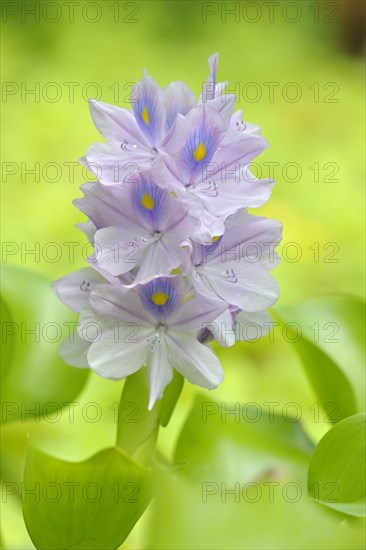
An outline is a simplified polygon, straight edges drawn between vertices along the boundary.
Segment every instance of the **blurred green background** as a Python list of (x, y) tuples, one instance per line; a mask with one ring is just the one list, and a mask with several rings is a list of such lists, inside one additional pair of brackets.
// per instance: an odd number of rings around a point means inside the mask
[[(315, 297), (338, 294), (364, 296), (364, 180), (365, 120), (362, 20), (363, 2), (235, 2), (160, 1), (106, 2), (74, 2), (74, 15), (65, 2), (2, 2), (2, 217), (3, 263), (21, 266), (54, 280), (85, 265), (82, 253), (86, 240), (74, 226), (84, 218), (70, 203), (81, 194), (79, 188), (88, 176), (75, 164), (90, 144), (102, 140), (92, 123), (87, 104), (88, 96), (129, 108), (128, 96), (132, 83), (139, 80), (145, 67), (162, 87), (174, 79), (186, 82), (197, 95), (208, 74), (207, 57), (219, 51), (218, 80), (229, 81), (228, 90), (235, 90), (246, 120), (260, 125), (271, 146), (257, 160), (253, 172), (269, 178), (269, 166), (274, 166), (275, 188), (269, 204), (253, 213), (281, 220), (284, 228), (283, 242), (278, 249), (283, 260), (275, 272), (282, 293), (275, 310)], [(227, 375), (223, 385), (206, 399), (219, 401), (299, 403), (306, 432), (317, 442), (330, 426), (314, 420), (313, 404), (317, 399), (291, 344), (279, 336), (274, 345), (265, 338), (260, 342), (241, 344), (229, 350), (217, 349)], [(60, 422), (17, 422), (3, 426), (3, 446), (9, 449), (4, 465), (6, 479), (20, 480), (28, 437), (43, 449), (64, 459), (80, 460), (114, 442), (114, 428), (108, 406), (118, 401), (122, 385), (90, 376), (78, 402), (98, 401), (106, 412), (99, 423), (89, 423), (78, 414), (72, 425), (65, 416)], [(3, 507), (5, 548), (33, 548), (24, 526), (18, 502), (11, 498)], [(160, 450), (169, 458), (197, 389), (186, 384), (172, 423), (159, 436)], [(122, 547), (145, 549), (152, 538), (151, 527), (165, 531), (164, 521), (158, 524), (149, 510)], [(273, 534), (273, 544), (254, 535), (261, 530), (259, 518), (273, 511), (250, 509), (252, 530), (248, 535), (251, 547), (285, 547), (281, 534)], [(283, 531), (289, 529), (288, 511), (281, 511), (278, 520)], [(362, 547), (362, 536), (351, 534), (349, 547)], [(324, 540), (316, 540), (314, 548), (327, 547), (328, 524), (324, 529)], [(25, 277), (18, 296), (33, 292)], [(304, 542), (292, 540), (292, 548), (310, 547), (305, 534)], [(231, 526), (240, 532), (240, 513)], [(75, 242), (75, 259), (70, 261), (70, 244)], [(205, 539), (205, 529), (190, 547)], [(25, 249), (36, 249), (36, 254), (25, 255)], [(177, 549), (191, 543), (176, 541)], [(304, 516), (303, 526), (314, 521)], [(319, 318), (315, 308), (312, 323)]]

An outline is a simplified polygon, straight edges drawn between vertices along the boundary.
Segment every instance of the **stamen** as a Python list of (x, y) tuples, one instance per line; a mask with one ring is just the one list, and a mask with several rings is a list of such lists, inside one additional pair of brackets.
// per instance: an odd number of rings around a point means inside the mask
[(236, 283), (238, 282), (238, 278), (234, 270), (232, 269), (227, 269), (227, 270), (223, 272), (223, 275), (226, 280), (231, 283)]
[(165, 329), (165, 325), (159, 325), (157, 328), (156, 332), (150, 335), (146, 338), (146, 342), (150, 344), (150, 351), (153, 352), (155, 351), (157, 346), (161, 345), (162, 341), (161, 335), (159, 331), (160, 330), (164, 331)]
[(208, 186), (202, 190), (206, 191), (204, 192), (206, 193), (213, 197), (217, 197), (218, 193), (219, 193), (218, 189), (218, 185), (217, 183), (212, 181), (208, 181)]
[(83, 280), (83, 281), (80, 285), (80, 290), (84, 292), (88, 292), (90, 289), (90, 282)]

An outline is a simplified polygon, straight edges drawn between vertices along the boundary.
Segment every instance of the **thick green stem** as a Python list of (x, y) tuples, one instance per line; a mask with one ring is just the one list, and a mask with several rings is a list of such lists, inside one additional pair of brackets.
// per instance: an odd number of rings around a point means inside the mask
[(159, 426), (166, 426), (170, 420), (183, 386), (184, 378), (175, 370), (173, 379), (165, 390), (163, 398), (156, 403), (151, 411), (148, 410), (149, 396), (149, 387), (145, 367), (126, 379), (122, 392), (119, 409), (117, 429), (116, 446), (122, 449), (137, 461), (145, 465), (149, 464), (154, 453), (158, 434)]
[(138, 462), (145, 464), (149, 463), (152, 455), (154, 452), (159, 426), (159, 418), (160, 402), (158, 401), (150, 412), (148, 409), (149, 395), (149, 388), (145, 369), (141, 369), (126, 379), (123, 389), (120, 402), (119, 409), (116, 442), (116, 446), (122, 449), (131, 456)]

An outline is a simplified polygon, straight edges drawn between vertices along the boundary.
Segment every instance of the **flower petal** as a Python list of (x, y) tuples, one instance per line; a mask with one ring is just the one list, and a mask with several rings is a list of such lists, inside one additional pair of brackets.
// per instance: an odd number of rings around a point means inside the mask
[(216, 250), (220, 257), (221, 263), (231, 256), (237, 262), (245, 262), (250, 265), (259, 265), (264, 268), (270, 270), (274, 268), (278, 265), (279, 259), (274, 250), (281, 240), (282, 236), (282, 225), (276, 220), (266, 218), (252, 215), (242, 210), (227, 219), (225, 233), (220, 243), (220, 248)]
[(100, 339), (91, 345), (87, 354), (88, 363), (93, 370), (99, 375), (106, 378), (115, 379), (120, 379), (132, 374), (141, 368), (146, 362), (149, 352), (149, 346), (147, 342), (149, 331), (140, 327), (136, 334), (131, 331), (131, 327), (122, 324), (118, 327), (118, 331), (114, 330), (108, 330), (103, 333)]
[(260, 338), (269, 332), (273, 325), (273, 320), (270, 314), (266, 311), (253, 312), (249, 314), (243, 311), (242, 311), (237, 314), (235, 324), (235, 329), (236, 341), (248, 341)]
[(165, 325), (167, 320), (180, 308), (184, 298), (185, 290), (185, 284), (184, 279), (180, 276), (175, 276), (171, 277), (164, 277), (156, 278), (138, 288), (138, 292), (145, 311), (149, 313), (154, 320), (154, 326), (157, 323)]
[(249, 312), (262, 310), (271, 306), (278, 300), (279, 294), (279, 290), (278, 285), (274, 278), (264, 269), (258, 266), (254, 267), (243, 262), (236, 263), (235, 261), (222, 264), (211, 265), (201, 275), (201, 279), (206, 288), (211, 289), (214, 294), (226, 302), (227, 304), (236, 306), (241, 309)]
[(139, 296), (135, 291), (130, 291), (123, 293), (120, 289), (109, 284), (104, 285), (99, 285), (96, 290), (90, 294), (89, 302), (94, 311), (97, 316), (105, 316), (128, 323), (134, 323), (140, 328), (154, 326), (155, 322), (143, 306)]
[(166, 128), (168, 131), (175, 121), (177, 114), (186, 115), (192, 108), (196, 106), (196, 99), (194, 94), (186, 84), (179, 81), (175, 81), (166, 86), (162, 91), (163, 99), (166, 109)]
[(223, 140), (218, 149), (213, 160), (215, 163), (216, 169), (216, 173), (223, 173), (223, 182), (227, 179), (226, 173), (227, 174), (233, 171), (237, 172), (241, 168), (248, 165), (270, 145), (268, 143), (262, 136), (242, 134), (237, 140), (228, 143)]
[(138, 284), (144, 284), (157, 277), (163, 277), (169, 275), (172, 271), (180, 266), (187, 255), (183, 248), (176, 244), (176, 242), (174, 247), (166, 246), (163, 238), (151, 243), (143, 250), (143, 254), (140, 261), (138, 271), (134, 280), (130, 286), (132, 287)]
[(81, 222), (77, 224), (76, 223), (76, 227), (82, 231), (86, 236), (87, 237), (89, 242), (92, 243), (94, 238), (94, 235), (97, 229), (91, 220), (87, 220), (86, 222)]
[(261, 130), (259, 126), (248, 122), (243, 120), (243, 116), (242, 109), (240, 109), (236, 112), (235, 112), (231, 118), (230, 125), (228, 133), (223, 141), (223, 145), (234, 140), (238, 139), (241, 133), (244, 133), (250, 135), (254, 135), (261, 136)]
[(187, 117), (189, 132), (188, 139), (178, 156), (180, 167), (185, 173), (189, 175), (189, 182), (198, 181), (202, 175), (203, 167), (210, 162), (226, 132), (225, 124), (219, 113), (214, 109), (206, 104), (204, 104), (190, 111)]
[(145, 72), (143, 78), (137, 84), (137, 92), (132, 91), (130, 100), (133, 108), (136, 120), (147, 141), (152, 148), (160, 145), (164, 135), (165, 130), (166, 110), (163, 101), (163, 95), (159, 85)]
[(201, 330), (205, 326), (219, 317), (227, 307), (223, 302), (216, 299), (209, 298), (201, 295), (197, 295), (186, 302), (169, 320), (169, 327), (171, 327), (175, 330), (193, 332)]
[(213, 108), (220, 114), (224, 121), (227, 129), (230, 125), (232, 114), (236, 104), (236, 98), (235, 94), (227, 93), (225, 95), (224, 91), (220, 91), (220, 85), (216, 85), (219, 90), (214, 98), (209, 101), (209, 105)]
[(97, 231), (95, 235), (95, 244), (98, 250), (97, 260), (98, 266), (107, 271), (114, 276), (118, 276), (126, 273), (139, 266), (146, 251), (156, 240), (152, 237), (148, 237), (144, 240), (138, 238), (133, 230), (117, 227), (107, 227)]
[(90, 292), (95, 289), (98, 284), (102, 284), (106, 282), (103, 276), (91, 268), (83, 268), (54, 282), (52, 287), (58, 298), (70, 308), (74, 311), (80, 312), (82, 308), (87, 305)]
[(201, 199), (206, 209), (213, 215), (226, 217), (237, 212), (240, 209), (251, 207), (257, 207), (263, 205), (270, 197), (273, 186), (273, 181), (267, 180), (251, 182), (243, 181), (235, 181), (217, 182), (211, 180), (207, 182), (203, 182), (196, 186), (195, 193)]
[(74, 331), (74, 333), (64, 340), (61, 344), (59, 350), (59, 354), (65, 363), (74, 367), (81, 368), (90, 368), (87, 360), (87, 353), (90, 346), (90, 342), (86, 341), (80, 337), (77, 331)]
[(173, 377), (173, 369), (170, 364), (168, 358), (168, 351), (165, 338), (163, 337), (160, 344), (155, 347), (154, 351), (149, 354), (147, 361), (147, 369), (150, 388), (150, 398), (148, 408), (150, 411), (157, 400), (162, 398), (165, 387), (169, 384)]
[(136, 149), (128, 148), (124, 150), (124, 144), (113, 141), (103, 143), (97, 143), (89, 147), (84, 158), (80, 159), (81, 163), (96, 176), (99, 182), (105, 185), (110, 186), (123, 183), (134, 183), (136, 176), (140, 170), (150, 167), (154, 157), (154, 153), (143, 147), (136, 146)]
[(120, 107), (108, 104), (98, 100), (89, 100), (89, 107), (94, 124), (102, 136), (107, 140), (116, 141), (121, 143), (125, 140), (134, 143), (147, 146), (146, 141), (138, 126), (135, 118), (132, 112)]
[(228, 307), (224, 312), (212, 322), (207, 324), (204, 329), (200, 334), (199, 340), (203, 343), (206, 343), (210, 337), (213, 337), (218, 344), (223, 347), (229, 347), (235, 344), (235, 340), (234, 323), (232, 315)]
[(220, 363), (217, 357), (210, 348), (202, 344), (193, 336), (183, 332), (173, 330), (169, 330), (167, 334), (167, 339), (169, 363), (181, 374), (189, 381), (194, 384), (210, 389), (216, 388), (222, 381), (224, 377), (224, 373)]
[(130, 200), (130, 185), (125, 187), (116, 186), (114, 187), (108, 187), (101, 185), (97, 182), (89, 182), (81, 186), (84, 196), (83, 198), (74, 200), (74, 205), (91, 219), (97, 229), (113, 226), (122, 227), (131, 232), (140, 232), (141, 228), (134, 214), (129, 206)]

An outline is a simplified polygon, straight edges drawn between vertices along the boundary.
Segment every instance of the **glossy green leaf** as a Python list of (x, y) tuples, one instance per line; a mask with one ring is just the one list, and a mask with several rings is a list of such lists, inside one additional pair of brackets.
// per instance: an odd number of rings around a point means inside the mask
[(175, 461), (182, 467), (172, 475), (167, 471), (159, 483), (153, 514), (150, 549), (169, 549), (175, 547), (186, 549), (258, 549), (269, 548), (278, 550), (289, 549), (363, 549), (364, 537), (362, 525), (340, 525), (339, 518), (328, 510), (321, 508), (307, 492), (306, 480), (307, 467), (314, 447), (307, 437), (299, 423), (285, 417), (261, 410), (258, 404), (232, 403), (217, 403), (206, 395), (197, 398), (180, 435), (175, 454)]
[[(48, 455), (36, 449), (31, 449), (26, 460), (23, 495), (23, 512), (26, 525), (32, 541), (38, 550), (62, 550), (66, 549), (105, 550), (115, 550), (123, 542), (145, 510), (151, 498), (151, 487), (150, 474), (117, 449), (111, 448), (103, 451), (83, 462), (75, 463), (66, 462)], [(26, 493), (26, 489), (36, 489), (36, 494)]]
[(74, 400), (84, 386), (88, 374), (87, 370), (77, 369), (64, 364), (58, 354), (58, 349), (62, 339), (68, 336), (72, 317), (67, 309), (54, 295), (50, 287), (50, 282), (43, 276), (15, 266), (4, 266), (2, 272), (2, 291), (11, 316), (11, 324), (3, 325), (3, 342), (13, 347), (8, 373), (2, 385), (2, 422), (31, 419), (54, 413), (55, 409), (64, 407), (66, 403)]
[(315, 497), (318, 501), (336, 510), (355, 516), (366, 516), (366, 480), (365, 471), (366, 447), (365, 443), (366, 427), (366, 414), (362, 413), (345, 419), (332, 428), (321, 440), (317, 446), (311, 459), (308, 476), (308, 485), (309, 493)]
[(271, 411), (267, 412), (261, 409), (258, 404), (228, 403), (218, 403), (203, 396), (197, 396), (196, 400), (179, 437), (174, 455), (175, 461), (186, 465), (183, 471), (192, 479), (217, 481), (224, 478), (228, 482), (252, 480), (268, 475), (278, 475), (293, 478), (295, 474), (304, 479), (308, 461), (313, 449), (313, 445), (298, 422), (292, 422), (283, 416), (278, 416)]
[(357, 522), (341, 523), (338, 517), (309, 499), (304, 488), (294, 479), (265, 480), (248, 484), (240, 477), (228, 483), (224, 474), (214, 482), (208, 474), (206, 478), (207, 483), (190, 480), (176, 472), (170, 476), (166, 475), (159, 483), (152, 513), (149, 550), (170, 550), (174, 548), (184, 550), (264, 550), (339, 550), (364, 549), (364, 526)]
[(322, 297), (292, 307), (276, 310), (275, 315), (282, 323), (282, 333), (287, 341), (292, 345), (299, 355), (309, 379), (318, 397), (321, 404), (328, 414), (329, 421), (334, 423), (365, 409), (365, 379), (363, 374), (365, 333), (364, 328), (364, 306), (357, 298), (345, 297)]

